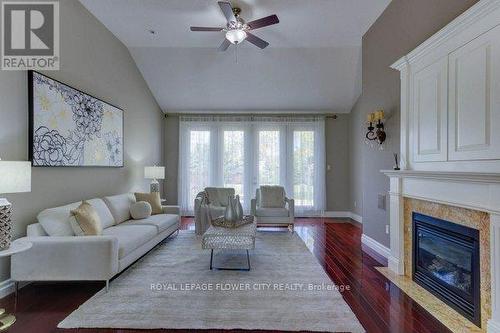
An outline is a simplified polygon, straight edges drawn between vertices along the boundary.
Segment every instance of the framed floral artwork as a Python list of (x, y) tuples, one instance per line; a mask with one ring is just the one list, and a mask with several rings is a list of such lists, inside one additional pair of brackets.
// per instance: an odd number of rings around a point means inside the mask
[(123, 110), (99, 99), (35, 71), (28, 71), (29, 90), (29, 123), (30, 127), (29, 150), (30, 159), (35, 167), (123, 167)]

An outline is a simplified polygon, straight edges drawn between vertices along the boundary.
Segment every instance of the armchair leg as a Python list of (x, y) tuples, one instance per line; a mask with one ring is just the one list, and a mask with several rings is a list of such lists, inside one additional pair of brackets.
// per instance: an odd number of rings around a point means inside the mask
[(109, 279), (105, 281), (106, 283), (106, 294), (109, 290)]

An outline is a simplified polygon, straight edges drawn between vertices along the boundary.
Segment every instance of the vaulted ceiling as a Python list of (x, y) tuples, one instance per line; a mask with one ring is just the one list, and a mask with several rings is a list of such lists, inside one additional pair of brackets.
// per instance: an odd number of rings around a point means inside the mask
[(225, 52), (218, 52), (217, 48), (224, 38), (224, 32), (190, 32), (189, 26), (225, 26), (225, 20), (215, 0), (81, 0), (84, 6), (127, 46), (160, 106), (165, 112), (242, 111), (294, 111), (303, 112), (325, 110), (336, 112), (348, 112), (361, 92), (361, 37), (387, 6), (390, 0), (259, 0), (231, 1), (232, 6), (242, 8), (241, 17), (248, 21), (276, 13), (280, 20), (279, 24), (256, 30), (255, 34), (269, 42), (270, 46), (262, 50), (246, 42), (236, 48), (232, 46)]

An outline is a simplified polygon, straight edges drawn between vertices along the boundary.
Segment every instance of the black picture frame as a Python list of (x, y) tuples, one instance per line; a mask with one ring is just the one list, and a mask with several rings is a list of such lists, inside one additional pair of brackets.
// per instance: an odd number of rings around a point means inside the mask
[[(120, 107), (105, 101), (99, 98), (51, 77), (34, 70), (30, 70), (27, 72), (28, 94), (28, 110), (29, 108), (28, 117), (28, 158), (32, 163), (32, 167), (47, 168), (47, 167), (64, 168), (123, 168), (125, 165), (125, 133), (124, 120), (125, 114), (124, 110)], [(79, 93), (90, 97), (100, 102), (108, 105), (120, 111), (121, 111), (121, 165), (41, 165), (34, 162), (34, 139), (35, 123), (34, 125), (35, 118), (34, 114), (35, 112), (34, 107), (35, 103), (34, 88), (34, 73), (67, 87)]]

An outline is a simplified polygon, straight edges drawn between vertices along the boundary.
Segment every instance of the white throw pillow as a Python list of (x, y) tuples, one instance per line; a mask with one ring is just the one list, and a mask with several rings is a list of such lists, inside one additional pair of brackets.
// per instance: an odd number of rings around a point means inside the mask
[(151, 216), (152, 211), (152, 207), (151, 206), (148, 202), (144, 201), (138, 201), (130, 206), (130, 213), (133, 219), (137, 220), (140, 219), (144, 219), (150, 216)]
[(114, 225), (115, 224), (119, 224), (128, 220), (131, 218), (130, 213), (130, 206), (136, 202), (134, 195), (130, 193), (126, 193), (118, 195), (105, 197), (103, 199), (110, 211), (115, 221)]

